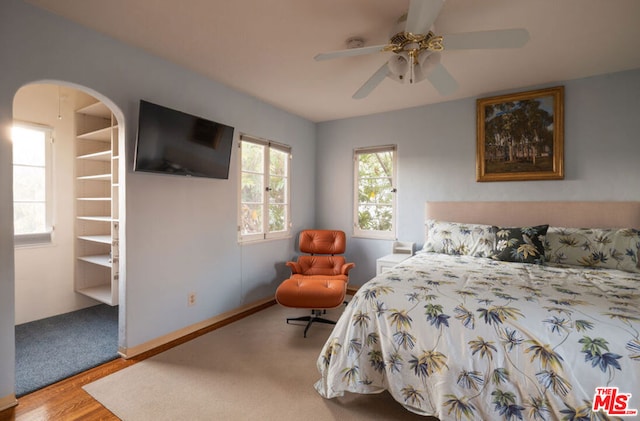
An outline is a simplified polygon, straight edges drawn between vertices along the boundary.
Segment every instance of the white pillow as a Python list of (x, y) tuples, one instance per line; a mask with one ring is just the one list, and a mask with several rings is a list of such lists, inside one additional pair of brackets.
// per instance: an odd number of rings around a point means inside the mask
[(630, 272), (640, 272), (640, 231), (633, 229), (610, 229), (549, 227), (545, 240), (545, 252), (548, 262), (579, 266), (589, 266), (624, 270)]
[(423, 247), (423, 251), (457, 255), (468, 255), (476, 257), (489, 257), (491, 253), (496, 247), (496, 235), (494, 227), (490, 225), (478, 224), (469, 224), (453, 222), (448, 222), (429, 219), (426, 222), (427, 239)]

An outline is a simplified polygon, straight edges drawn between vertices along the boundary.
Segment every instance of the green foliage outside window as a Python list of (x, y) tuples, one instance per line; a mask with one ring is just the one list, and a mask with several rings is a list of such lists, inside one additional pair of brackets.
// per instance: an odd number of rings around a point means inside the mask
[[(279, 149), (273, 148), (266, 144), (255, 143), (248, 141), (242, 141), (241, 146), (242, 163), (241, 190), (241, 234), (262, 234), (286, 231), (288, 227), (288, 211), (289, 153)], [(266, 217), (269, 225), (265, 227), (265, 217)], [(265, 171), (268, 164), (268, 173)]]
[(358, 179), (357, 183), (358, 195), (357, 207), (358, 211), (358, 228), (362, 230), (379, 231), (386, 231), (391, 232), (393, 228), (393, 156), (394, 150), (387, 150), (374, 152), (357, 154), (357, 165)]
[(269, 204), (269, 231), (273, 232), (286, 230), (287, 214), (286, 216), (288, 194), (287, 190), (288, 184), (288, 171), (289, 153), (275, 149), (271, 149), (270, 151)]
[(242, 162), (241, 195), (242, 222), (241, 229), (243, 234), (250, 234), (262, 232), (262, 209), (264, 186), (263, 187), (264, 158), (265, 146), (248, 142), (242, 142)]

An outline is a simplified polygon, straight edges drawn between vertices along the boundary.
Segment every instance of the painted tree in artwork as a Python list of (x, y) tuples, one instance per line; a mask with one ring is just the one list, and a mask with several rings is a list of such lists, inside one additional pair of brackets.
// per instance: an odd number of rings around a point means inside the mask
[[(500, 162), (507, 165), (511, 163), (522, 163), (536, 165), (550, 163), (553, 153), (553, 129), (554, 119), (552, 113), (543, 108), (540, 98), (499, 103), (485, 106), (485, 161), (490, 162)], [(500, 169), (507, 172), (509, 167), (504, 167)]]

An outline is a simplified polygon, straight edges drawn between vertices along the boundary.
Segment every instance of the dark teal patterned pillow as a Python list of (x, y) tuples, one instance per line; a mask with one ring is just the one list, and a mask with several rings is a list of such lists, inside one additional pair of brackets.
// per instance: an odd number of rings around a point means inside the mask
[(491, 258), (502, 261), (539, 264), (543, 264), (545, 260), (544, 238), (548, 229), (549, 225), (540, 225), (529, 227), (513, 227), (509, 228), (499, 227), (494, 227), (497, 239), (497, 245), (496, 250), (492, 253)]

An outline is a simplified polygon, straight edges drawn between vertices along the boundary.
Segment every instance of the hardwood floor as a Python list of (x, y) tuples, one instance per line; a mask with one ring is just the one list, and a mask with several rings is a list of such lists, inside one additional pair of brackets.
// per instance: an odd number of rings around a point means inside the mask
[(64, 380), (18, 399), (18, 405), (0, 413), (0, 421), (21, 420), (98, 420), (119, 420), (114, 415), (82, 389), (83, 386), (137, 362), (133, 359), (128, 360), (118, 359)]
[(19, 398), (17, 406), (0, 412), (0, 421), (24, 421), (63, 420), (104, 421), (117, 420), (119, 419), (81, 388), (85, 385), (148, 358), (233, 322), (250, 315), (275, 304), (275, 300), (251, 309), (202, 329), (135, 357), (130, 359), (117, 359), (32, 393)]

